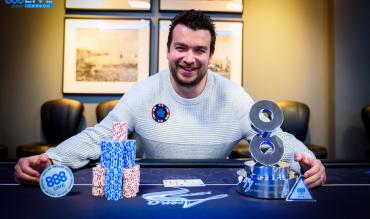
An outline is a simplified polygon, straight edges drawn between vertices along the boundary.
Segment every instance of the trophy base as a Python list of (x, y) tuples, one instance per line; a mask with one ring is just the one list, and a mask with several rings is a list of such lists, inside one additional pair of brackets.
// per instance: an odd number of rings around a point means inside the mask
[(242, 194), (248, 196), (259, 198), (272, 199), (285, 199), (293, 186), (297, 178), (297, 176), (294, 172), (290, 170), (288, 163), (284, 162), (280, 162), (273, 166), (265, 166), (255, 162), (251, 161), (247, 161), (245, 164), (245, 169), (242, 169), (237, 172), (239, 176), (238, 178), (239, 182), (237, 187), (237, 191)]

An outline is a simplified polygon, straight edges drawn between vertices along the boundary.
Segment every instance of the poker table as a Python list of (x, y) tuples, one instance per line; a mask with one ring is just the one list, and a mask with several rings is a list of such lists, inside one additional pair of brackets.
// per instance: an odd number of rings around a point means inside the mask
[[(370, 180), (370, 163), (362, 162), (324, 162), (327, 173), (327, 184), (310, 191), (317, 201), (294, 201), (259, 199), (245, 196), (238, 193), (236, 189), (237, 177), (236, 170), (243, 168), (243, 161), (235, 160), (141, 160), (136, 162), (141, 165), (141, 174), (140, 191), (137, 197), (115, 201), (109, 201), (102, 198), (92, 197), (91, 192), (92, 171), (93, 163), (81, 169), (74, 170), (75, 184), (70, 193), (60, 198), (52, 198), (44, 195), (38, 186), (26, 186), (17, 184), (13, 178), (13, 169), (15, 162), (0, 162), (0, 217), (5, 219), (12, 218), (49, 218), (53, 219), (78, 218), (191, 218), (307, 218), (369, 218)], [(163, 186), (163, 179), (201, 179), (206, 186), (198, 187), (167, 188)], [(165, 192), (181, 194), (175, 199), (171, 199), (164, 201), (151, 202), (144, 198), (146, 194), (157, 194)]]

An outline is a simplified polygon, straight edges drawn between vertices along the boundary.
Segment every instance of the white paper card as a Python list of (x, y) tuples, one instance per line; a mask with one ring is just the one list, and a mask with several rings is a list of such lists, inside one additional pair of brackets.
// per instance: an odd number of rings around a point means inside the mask
[(201, 179), (179, 179), (177, 180), (163, 180), (164, 187), (198, 187), (205, 186), (205, 185)]

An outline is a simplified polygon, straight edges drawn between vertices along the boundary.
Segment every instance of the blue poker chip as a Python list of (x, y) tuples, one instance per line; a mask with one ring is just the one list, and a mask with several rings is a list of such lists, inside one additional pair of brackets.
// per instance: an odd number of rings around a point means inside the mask
[(74, 177), (72, 171), (67, 167), (63, 165), (52, 165), (44, 170), (41, 175), (40, 178), (40, 187), (43, 193), (48, 196), (51, 197), (56, 198), (64, 196), (71, 191), (72, 188), (74, 184)]
[(162, 104), (156, 104), (152, 109), (152, 116), (155, 121), (159, 123), (163, 123), (167, 121), (169, 119), (170, 115), (170, 111), (168, 107), (166, 105)]

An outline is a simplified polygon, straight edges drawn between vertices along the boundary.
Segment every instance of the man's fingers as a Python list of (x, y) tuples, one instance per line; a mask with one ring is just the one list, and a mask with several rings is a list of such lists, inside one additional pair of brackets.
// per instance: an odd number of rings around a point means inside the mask
[(302, 153), (298, 152), (296, 152), (295, 155), (295, 161), (298, 162), (302, 170), (302, 173), (304, 173), (311, 168), (311, 162), (312, 162), (311, 158), (307, 156)]
[(309, 184), (305, 184), (310, 188), (314, 188), (321, 185), (322, 184), (318, 181), (316, 181), (314, 182)]
[[(48, 166), (49, 160), (48, 155), (44, 154), (40, 154), (42, 155), (37, 155), (26, 158), (25, 157), (24, 163), (28, 163), (28, 164), (24, 166), (26, 166), (31, 168), (31, 171), (34, 170), (36, 171), (38, 175), (32, 175), (35, 176), (39, 176), (42, 171)], [(22, 161), (24, 160), (19, 160)], [(20, 161), (19, 163), (21, 163)]]
[(321, 177), (320, 182), (321, 180), (321, 185), (324, 185), (326, 181), (326, 177), (324, 173)]
[(39, 172), (31, 168), (31, 167), (27, 161), (28, 160), (20, 160), (16, 166), (14, 167), (17, 168), (17, 167), (19, 168), (15, 170), (19, 173), (21, 172), (34, 177), (38, 177), (40, 176)]
[(320, 177), (320, 176), (319, 174), (315, 174), (315, 175), (309, 177), (304, 180), (305, 184), (308, 185), (309, 185), (318, 181), (319, 181)]
[(47, 163), (49, 160), (49, 158), (47, 154), (41, 154), (39, 158), (40, 160), (40, 162), (45, 163)]
[(311, 176), (305, 179), (305, 184), (311, 188), (324, 184), (326, 180), (325, 169), (323, 165), (321, 165), (320, 169)]
[(299, 152), (298, 151), (295, 155), (295, 160), (300, 163), (299, 164), (301, 168), (305, 181), (304, 181), (307, 186), (311, 188), (319, 186), (324, 184), (326, 180), (326, 177), (325, 168), (322, 164), (320, 160), (312, 158), (311, 157)]
[(39, 177), (40, 175), (40, 173), (36, 170), (33, 169), (29, 166), (24, 166), (22, 167), (21, 167), (23, 172), (28, 175), (35, 177)]
[(295, 161), (300, 162), (302, 159), (302, 154), (300, 152), (296, 152), (298, 153), (295, 153), (295, 158), (294, 156)]
[(33, 155), (35, 156), (28, 157), (30, 165), (32, 166), (36, 166), (37, 167), (41, 164), (45, 162), (44, 158), (43, 160), (43, 155)]
[(312, 160), (309, 156), (303, 155), (303, 157), (302, 162), (306, 165), (312, 166)]
[(305, 184), (310, 188), (312, 188), (320, 186), (325, 184), (325, 177), (326, 179), (325, 173), (318, 174), (319, 178), (318, 176), (319, 179), (314, 181), (312, 181), (308, 183)]
[(309, 178), (310, 177), (316, 173), (319, 172), (322, 165), (321, 166), (321, 161), (317, 160), (314, 160), (310, 162), (312, 163), (312, 164), (310, 169), (305, 172), (304, 175), (305, 178)]
[(308, 166), (306, 165), (310, 166), (311, 164), (312, 159), (308, 156), (304, 155), (303, 153), (297, 152), (295, 155), (295, 161), (299, 162), (301, 166), (302, 165), (305, 165)]
[(28, 175), (22, 171), (20, 166), (18, 165), (16, 165), (15, 170), (16, 170), (16, 174), (15, 175), (19, 181), (20, 181), (27, 184), (35, 184), (39, 183), (39, 178), (37, 177), (32, 176)]

